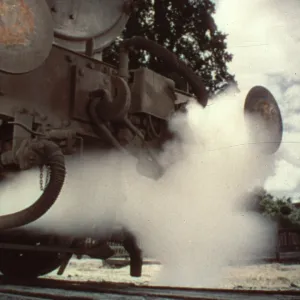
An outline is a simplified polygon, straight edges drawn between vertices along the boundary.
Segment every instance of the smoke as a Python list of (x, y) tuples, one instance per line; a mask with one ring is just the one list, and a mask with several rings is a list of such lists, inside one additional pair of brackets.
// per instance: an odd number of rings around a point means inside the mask
[[(243, 106), (245, 95), (232, 93), (215, 99), (205, 110), (193, 101), (189, 106), (187, 114), (179, 114), (171, 120), (170, 127), (177, 137), (173, 142), (168, 143), (159, 158), (160, 163), (165, 166), (166, 172), (158, 181), (139, 175), (136, 158), (116, 153), (87, 153), (81, 158), (73, 158), (68, 160), (68, 177), (60, 197), (47, 214), (26, 228), (40, 231), (84, 237), (100, 238), (109, 233), (118, 226), (124, 226), (135, 235), (146, 256), (158, 259), (164, 265), (160, 274), (152, 284), (196, 286), (216, 286), (223, 278), (223, 269), (231, 263), (238, 263), (242, 260), (249, 260), (266, 254), (272, 245), (272, 226), (254, 212), (247, 211), (247, 193), (250, 189), (262, 184), (273, 168), (273, 157), (261, 155), (258, 145), (249, 144), (249, 131), (256, 125), (250, 120), (244, 118)], [(35, 170), (26, 172), (10, 181), (6, 180), (1, 188), (0, 207), (1, 214), (15, 211), (29, 204), (41, 193), (39, 189), (39, 173)], [(20, 191), (24, 197), (20, 199)]]

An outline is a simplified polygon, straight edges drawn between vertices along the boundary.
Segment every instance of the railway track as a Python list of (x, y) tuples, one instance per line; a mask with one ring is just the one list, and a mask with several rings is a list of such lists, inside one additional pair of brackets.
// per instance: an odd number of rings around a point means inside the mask
[(0, 299), (57, 299), (80, 299), (84, 300), (91, 299), (108, 299), (106, 300), (125, 299), (139, 300), (146, 299), (186, 299), (225, 300), (267, 300), (272, 299), (293, 300), (300, 299), (300, 290), (288, 291), (252, 290), (207, 289), (159, 287), (139, 286), (131, 284), (102, 283), (96, 282), (87, 282), (61, 281), (49, 279), (42, 279), (22, 281), (12, 280), (8, 280), (0, 277)]

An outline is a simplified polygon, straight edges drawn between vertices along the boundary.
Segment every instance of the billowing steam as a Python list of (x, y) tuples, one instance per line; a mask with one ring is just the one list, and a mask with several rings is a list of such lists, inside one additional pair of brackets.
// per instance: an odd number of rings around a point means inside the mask
[(215, 18), (219, 27), (223, 31), (228, 33), (227, 41), (230, 52), (235, 56), (230, 66), (230, 71), (235, 74), (241, 89), (246, 90), (257, 84), (266, 86), (275, 96), (282, 111), (285, 130), (281, 150), (277, 153), (278, 161), (276, 165), (276, 175), (269, 178), (266, 183), (266, 187), (270, 192), (284, 195), (299, 194), (300, 170), (299, 172), (300, 159), (299, 155), (300, 151), (299, 134), (300, 130), (299, 115), (299, 106), (300, 84), (299, 74), (300, 66), (300, 57), (298, 53), (300, 48), (300, 4), (299, 0), (287, 0), (283, 1), (277, 0), (216, 0), (217, 6), (217, 13)]
[[(244, 119), (243, 107), (245, 95), (253, 85), (264, 85), (275, 95), (284, 114), (285, 128), (298, 129), (297, 120), (289, 117), (290, 111), (294, 111), (299, 91), (299, 55), (295, 50), (299, 43), (299, 27), (291, 25), (298, 22), (299, 0), (278, 1), (264, 0), (223, 0), (218, 2), (218, 15), (220, 28), (229, 34), (228, 41), (235, 57), (232, 66), (242, 92), (238, 94), (229, 93), (213, 100), (204, 110), (195, 103), (189, 104), (187, 115), (178, 115), (171, 120), (170, 126), (178, 138), (167, 145), (158, 160), (167, 168), (164, 176), (156, 181), (141, 175), (137, 172), (137, 160), (117, 153), (85, 152), (82, 158), (69, 159), (67, 181), (61, 196), (51, 210), (42, 219), (27, 227), (43, 231), (99, 238), (116, 226), (124, 226), (137, 236), (139, 243), (145, 254), (161, 261), (163, 265), (162, 271), (153, 283), (171, 285), (204, 286), (215, 286), (222, 281), (224, 268), (233, 263), (266, 255), (274, 248), (274, 234), (272, 225), (254, 212), (248, 211), (247, 192), (256, 186), (261, 186), (274, 170), (274, 157), (262, 155), (257, 145), (249, 144), (249, 131), (256, 125), (256, 121)], [(30, 171), (15, 178), (5, 180), (1, 186), (0, 213), (13, 212), (31, 203), (39, 194), (39, 172)]]
[[(228, 95), (216, 100), (205, 109), (192, 102), (188, 107), (188, 114), (178, 114), (170, 123), (170, 128), (176, 133), (177, 139), (165, 146), (165, 150), (159, 158), (160, 163), (166, 167), (166, 173), (157, 181), (140, 175), (137, 171), (137, 159), (115, 153), (87, 153), (80, 159), (76, 158), (68, 163), (68, 179), (60, 198), (51, 210), (42, 218), (28, 227), (39, 231), (99, 238), (117, 225), (122, 225), (135, 234), (146, 255), (158, 259), (163, 265), (162, 271), (154, 283), (170, 285), (190, 285), (205, 286), (216, 285), (222, 278), (222, 269), (231, 263), (249, 259), (266, 254), (272, 238), (270, 225), (255, 213), (246, 210), (246, 192), (254, 186), (261, 185), (272, 170), (273, 164), (272, 157), (261, 155), (256, 145), (249, 145), (249, 130), (254, 124), (248, 127), (244, 117), (243, 106), (244, 95)], [(39, 172), (30, 171), (1, 187), (1, 213), (14, 211), (18, 208), (22, 208), (39, 195)]]
[[(244, 119), (242, 98), (231, 95), (218, 100), (210, 107), (204, 110), (196, 104), (191, 104), (187, 117), (180, 116), (171, 122), (171, 127), (181, 138), (181, 143), (172, 143), (167, 146), (161, 159), (169, 162), (168, 172), (156, 183), (137, 179), (135, 169), (126, 172), (126, 194), (129, 200), (124, 203), (124, 223), (139, 237), (141, 246), (151, 256), (157, 257), (163, 264), (164, 268), (157, 281), (159, 284), (174, 285), (198, 285), (207, 286), (216, 285), (222, 277), (222, 268), (230, 263), (253, 258), (257, 255), (265, 255), (267, 249), (272, 243), (271, 227), (256, 214), (245, 210), (246, 202), (246, 192), (250, 188), (263, 183), (266, 177), (272, 169), (272, 158), (261, 155), (255, 145), (249, 145), (248, 134), (250, 129)], [(170, 154), (172, 154), (172, 164), (170, 164)]]

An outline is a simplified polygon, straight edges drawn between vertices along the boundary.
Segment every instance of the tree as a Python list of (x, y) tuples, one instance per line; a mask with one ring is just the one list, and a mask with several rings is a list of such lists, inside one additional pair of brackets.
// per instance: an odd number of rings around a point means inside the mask
[(300, 209), (293, 205), (291, 197), (280, 197), (282, 198), (275, 197), (263, 189), (259, 189), (261, 190), (255, 191), (255, 195), (258, 200), (260, 208), (260, 212), (267, 217), (273, 220), (278, 222), (282, 227), (295, 228), (300, 228)]
[[(220, 32), (217, 27), (212, 16), (215, 11), (215, 4), (210, 0), (199, 0), (195, 1), (187, 0), (140, 0), (135, 3), (136, 9), (132, 14), (121, 37), (103, 52), (103, 60), (114, 65), (118, 64), (119, 45), (122, 40), (135, 36), (142, 36), (154, 41), (170, 50), (187, 63), (197, 74), (201, 76), (210, 95), (215, 95), (218, 91), (223, 90), (230, 84), (236, 85), (234, 76), (228, 73), (226, 64), (232, 60), (232, 55), (227, 52), (226, 47), (226, 35)], [(163, 75), (174, 79), (175, 74), (171, 74), (173, 70), (167, 69), (163, 62), (143, 51), (130, 52), (130, 68), (135, 69), (141, 66), (147, 67)]]

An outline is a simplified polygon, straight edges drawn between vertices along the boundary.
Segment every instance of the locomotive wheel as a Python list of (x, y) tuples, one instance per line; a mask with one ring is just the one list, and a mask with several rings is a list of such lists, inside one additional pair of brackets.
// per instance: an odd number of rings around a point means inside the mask
[(62, 259), (59, 253), (51, 252), (24, 251), (8, 249), (0, 249), (0, 271), (5, 277), (14, 278), (35, 278), (49, 273), (53, 271), (59, 267), (62, 263)]

